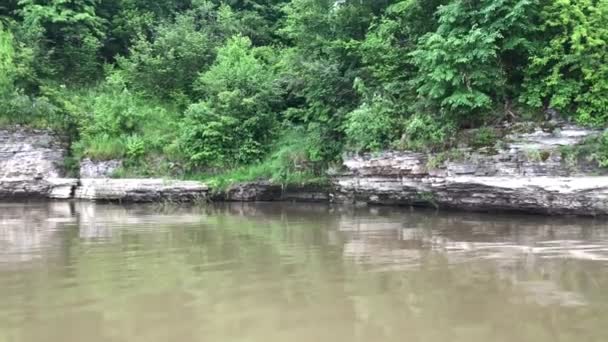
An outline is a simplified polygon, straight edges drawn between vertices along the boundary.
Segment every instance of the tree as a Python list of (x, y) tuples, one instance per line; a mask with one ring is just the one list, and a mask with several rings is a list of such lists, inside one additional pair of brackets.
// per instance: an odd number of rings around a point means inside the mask
[(345, 116), (359, 106), (360, 98), (354, 87), (355, 79), (360, 76), (362, 62), (358, 51), (358, 47), (374, 17), (382, 12), (389, 2), (385, 1), (372, 2), (317, 0), (294, 0), (285, 7), (285, 22), (281, 32), (285, 38), (293, 47), (285, 51), (282, 63), (283, 69), (282, 79), (289, 94), (288, 103), (293, 106), (286, 114), (287, 119), (292, 123), (305, 126), (310, 134), (309, 155), (313, 161), (329, 161), (338, 158), (343, 148)]
[[(154, 31), (151, 38), (142, 35), (132, 44), (128, 56), (118, 58), (118, 64), (132, 88), (145, 92), (153, 96), (159, 96), (169, 100), (193, 95), (193, 85), (198, 73), (203, 71), (211, 65), (215, 58), (215, 48), (221, 45), (230, 30), (221, 21), (222, 12), (210, 3), (204, 3), (201, 6), (178, 15), (173, 20), (161, 23)], [(230, 12), (230, 8), (224, 8), (224, 12)]]
[(552, 108), (573, 116), (581, 123), (598, 125), (602, 125), (608, 122), (608, 54), (608, 0), (556, 0), (548, 3), (542, 11), (542, 34), (538, 48), (533, 55), (526, 73), (525, 91), (521, 99), (526, 103), (537, 108)]
[(419, 110), (441, 113), (444, 120), (454, 120), (462, 124), (478, 123), (499, 103), (503, 103), (507, 107), (513, 95), (509, 91), (510, 72), (516, 72), (523, 67), (518, 63), (525, 63), (525, 56), (530, 48), (529, 35), (536, 23), (534, 19), (537, 8), (532, 0), (504, 0), (500, 1), (488, 0), (454, 0), (438, 9), (439, 23), (437, 30), (422, 37), (416, 49), (411, 55), (418, 70), (414, 78), (419, 98)]
[(8, 31), (4, 30), (2, 23), (0, 23), (0, 99), (5, 102), (7, 97), (13, 91), (15, 72), (14, 58), (15, 52), (13, 45), (13, 35)]
[(190, 106), (185, 115), (185, 119), (181, 127), (180, 147), (193, 167), (234, 166), (258, 161), (267, 153), (277, 126), (277, 112), (275, 106), (280, 96), (280, 92), (276, 85), (274, 72), (270, 66), (258, 53), (264, 52), (252, 48), (251, 40), (242, 36), (235, 36), (219, 49), (217, 59), (209, 70), (201, 74), (196, 84), (203, 95), (203, 100)]

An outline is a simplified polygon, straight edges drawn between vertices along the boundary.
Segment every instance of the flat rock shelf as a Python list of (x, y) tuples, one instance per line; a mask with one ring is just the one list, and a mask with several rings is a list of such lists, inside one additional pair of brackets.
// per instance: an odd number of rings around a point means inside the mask
[(0, 199), (30, 198), (67, 199), (92, 200), (97, 201), (150, 202), (191, 202), (207, 199), (208, 187), (200, 182), (190, 181), (181, 181), (157, 179), (72, 179), (60, 178), (38, 179), (14, 178), (0, 179)]

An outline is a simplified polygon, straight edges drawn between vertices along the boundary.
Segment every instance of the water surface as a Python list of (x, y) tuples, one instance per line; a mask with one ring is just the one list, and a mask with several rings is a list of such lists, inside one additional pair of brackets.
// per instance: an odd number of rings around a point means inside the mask
[(586, 341), (608, 341), (608, 223), (604, 220), (413, 211), (405, 208), (351, 208), (295, 204), (240, 204), (203, 208), (179, 208), (153, 205), (127, 206), (80, 203), (1, 203), (0, 208), (0, 342), (27, 341), (63, 342), (140, 341), (258, 341), (262, 342), (345, 341), (506, 341)]

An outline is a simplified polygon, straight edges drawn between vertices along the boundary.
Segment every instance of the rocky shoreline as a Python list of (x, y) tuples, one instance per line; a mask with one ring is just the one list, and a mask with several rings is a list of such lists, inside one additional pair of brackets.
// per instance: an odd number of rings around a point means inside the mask
[(368, 154), (348, 157), (345, 161), (346, 170), (335, 174), (333, 178), (336, 201), (386, 205), (419, 205), (481, 211), (514, 211), (547, 214), (608, 215), (608, 176), (605, 171), (584, 161), (570, 160), (563, 154), (563, 148), (577, 145), (601, 132), (565, 125), (548, 133), (540, 129), (528, 133), (512, 134), (504, 139), (501, 150), (482, 151), (463, 148), (454, 154), (458, 156), (438, 161), (431, 159), (439, 156), (408, 152), (387, 152), (376, 155)]
[(498, 150), (471, 149), (464, 147), (457, 151), (457, 157), (406, 152), (387, 151), (379, 154), (350, 155), (344, 158), (344, 168), (331, 174), (331, 186), (284, 186), (263, 182), (253, 182), (234, 185), (223, 191), (216, 191), (199, 182), (156, 179), (109, 179), (105, 173), (119, 162), (99, 166), (87, 159), (83, 164), (85, 179), (62, 178), (61, 165), (66, 154), (65, 145), (58, 142), (56, 137), (44, 131), (0, 130), (0, 200), (27, 199), (48, 199), (135, 202), (172, 202), (221, 201), (243, 202), (264, 201), (324, 202), (363, 205), (426, 206), (478, 211), (513, 211), (555, 215), (608, 215), (608, 173), (587, 163), (568, 160), (561, 151), (563, 147), (574, 146), (600, 132), (563, 124), (559, 129), (550, 131), (536, 130), (531, 132), (509, 135)]

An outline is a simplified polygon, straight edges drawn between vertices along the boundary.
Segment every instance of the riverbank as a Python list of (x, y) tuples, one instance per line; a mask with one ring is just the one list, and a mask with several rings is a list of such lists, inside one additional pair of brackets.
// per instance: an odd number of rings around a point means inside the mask
[(81, 165), (82, 178), (62, 178), (66, 171), (62, 169), (67, 150), (60, 138), (48, 132), (17, 129), (0, 131), (0, 199), (51, 199), (131, 202), (177, 202), (214, 201), (250, 202), (259, 201), (329, 202), (360, 205), (424, 206), (479, 211), (512, 211), (554, 215), (608, 215), (608, 172), (575, 152), (577, 148), (602, 132), (565, 124), (546, 129), (538, 127), (510, 133), (491, 147), (473, 148), (466, 146), (442, 153), (428, 154), (400, 151), (345, 156), (342, 168), (329, 173), (330, 183), (325, 185), (280, 185), (265, 181), (258, 181), (233, 184), (221, 190), (211, 188), (202, 182), (159, 179), (117, 179), (106, 177), (120, 161), (96, 163), (85, 159)]

